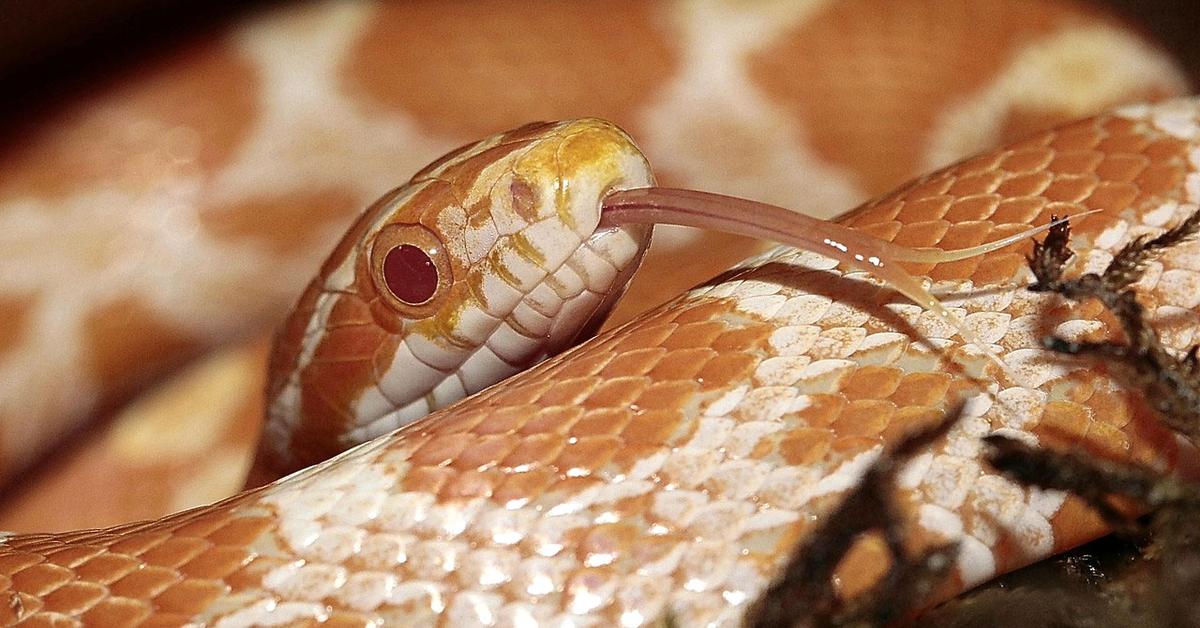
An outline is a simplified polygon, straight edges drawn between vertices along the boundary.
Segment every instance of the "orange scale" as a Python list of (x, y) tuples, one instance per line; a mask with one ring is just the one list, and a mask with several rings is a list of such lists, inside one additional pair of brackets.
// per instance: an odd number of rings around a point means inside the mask
[(543, 434), (566, 434), (573, 425), (577, 421), (584, 415), (584, 408), (573, 405), (568, 406), (555, 406), (539, 409), (533, 417), (526, 421), (519, 431), (522, 435)]
[(217, 598), (229, 592), (229, 587), (222, 582), (207, 580), (188, 579), (170, 586), (154, 599), (155, 606), (165, 612), (189, 615), (194, 615), (202, 611)]
[(1122, 429), (1129, 424), (1133, 417), (1133, 413), (1129, 400), (1126, 395), (1114, 392), (1098, 391), (1092, 395), (1090, 406), (1092, 410), (1094, 420), (1117, 428)]
[(142, 554), (140, 558), (150, 565), (173, 568), (177, 568), (181, 566), (214, 546), (212, 542), (201, 538), (175, 536), (158, 546)]
[(988, 258), (987, 263), (979, 265), (970, 277), (975, 283), (977, 287), (981, 286), (1006, 283), (1012, 280), (1026, 267), (1026, 261), (1023, 255), (1016, 253), (1010, 254), (999, 254)]
[(494, 466), (518, 446), (521, 439), (513, 434), (500, 434), (481, 436), (477, 437), (469, 447), (463, 450), (450, 464), (456, 468), (462, 470), (470, 470), (481, 469)]
[(676, 431), (683, 420), (683, 415), (682, 411), (672, 409), (668, 410), (640, 411), (632, 415), (620, 433), (620, 437), (628, 444), (644, 444), (657, 446), (665, 443), (672, 434)]
[[(956, 181), (954, 176), (943, 174), (915, 184), (902, 190), (898, 196), (910, 201), (918, 199), (947, 194)], [(977, 170), (985, 171), (989, 169), (980, 161), (978, 169), (975, 165), (976, 159), (956, 167), (955, 170), (959, 172), (973, 172)], [(978, 158), (982, 160), (989, 160), (995, 157), (990, 155)], [(894, 215), (888, 219), (894, 219)]]
[[(154, 532), (143, 532), (130, 534), (109, 546), (109, 551), (137, 556), (157, 546), (167, 540), (171, 535), (163, 530)], [(225, 528), (233, 524), (236, 520), (226, 524)]]
[[(673, 351), (666, 355), (645, 374), (653, 380), (658, 381), (696, 380), (698, 374), (708, 362), (715, 358), (719, 354), (713, 349), (705, 348)], [(720, 336), (716, 342), (721, 342)]]
[(892, 402), (883, 400), (864, 400), (849, 403), (831, 427), (834, 433), (841, 437), (873, 437), (881, 434), (888, 425), (896, 411), (896, 406)]
[(667, 350), (660, 347), (651, 347), (644, 349), (621, 354), (610, 360), (603, 370), (597, 373), (601, 377), (607, 378), (645, 375), (657, 366), (667, 354)]
[(234, 591), (248, 589), (261, 588), (263, 577), (269, 573), (292, 562), (290, 559), (260, 555), (256, 556), (239, 569), (224, 578), (225, 581)]
[(615, 378), (605, 381), (596, 386), (587, 397), (578, 403), (586, 409), (592, 409), (622, 407), (628, 407), (635, 401), (650, 384), (649, 378), (641, 376)]
[(661, 324), (638, 329), (626, 335), (610, 349), (614, 353), (626, 353), (648, 347), (659, 346), (674, 333), (677, 325), (673, 324)]
[(841, 413), (847, 402), (846, 398), (840, 394), (813, 394), (808, 396), (809, 405), (799, 413), (804, 426), (825, 428), (831, 425)]
[(492, 496), (495, 490), (505, 479), (505, 475), (498, 469), (470, 470), (461, 472), (448, 479), (439, 492), (439, 496), (451, 499), (487, 498)]
[(1188, 143), (1177, 138), (1166, 136), (1159, 136), (1142, 148), (1139, 152), (1149, 158), (1156, 164), (1167, 164), (1186, 158)]
[(1058, 174), (1072, 174), (1077, 175), (1093, 173), (1097, 167), (1105, 159), (1105, 154), (1094, 150), (1076, 150), (1074, 151), (1058, 151), (1053, 159), (1048, 165), (1048, 170)]
[(956, 199), (947, 210), (943, 218), (952, 223), (957, 223), (965, 221), (994, 219), (993, 216), (1002, 201), (1000, 196), (993, 194), (975, 194)]
[(1045, 405), (1041, 418), (1033, 431), (1040, 437), (1044, 435), (1056, 442), (1069, 444), (1077, 441), (1086, 434), (1092, 421), (1086, 408), (1078, 404), (1066, 401), (1051, 401)]
[(1151, 141), (1149, 138), (1142, 134), (1138, 133), (1119, 132), (1111, 134), (1098, 142), (1096, 148), (1100, 151), (1111, 154), (1130, 153), (1139, 153), (1144, 151)]
[(153, 610), (147, 602), (127, 598), (109, 597), (93, 606), (80, 617), (86, 625), (96, 625), (123, 626), (144, 625), (143, 620), (147, 618)]
[(945, 418), (945, 412), (940, 408), (911, 406), (897, 409), (893, 415), (890, 422), (882, 432), (882, 436), (885, 441), (890, 443), (933, 425)]
[(322, 628), (373, 628), (380, 625), (378, 618), (368, 616), (354, 613), (336, 612), (319, 622)]
[(477, 435), (507, 434), (519, 431), (530, 417), (536, 412), (537, 407), (533, 405), (522, 405), (520, 406), (502, 406), (489, 411), (487, 420), (475, 425), (471, 431)]
[(523, 438), (499, 463), (500, 467), (509, 469), (524, 468), (548, 464), (558, 456), (566, 443), (566, 438), (559, 434), (542, 433)]
[(643, 391), (633, 403), (640, 409), (649, 411), (658, 410), (670, 410), (683, 407), (697, 392), (699, 385), (693, 381), (682, 381), (676, 380), (652, 384)]
[(954, 171), (966, 175), (994, 170), (1008, 155), (1016, 152), (1043, 147), (1045, 142), (1040, 138), (1035, 136), (1024, 142), (1011, 145), (1009, 151), (998, 151), (982, 154), (968, 159), (952, 167)]
[[(1179, 457), (1179, 451), (1172, 432), (1165, 429), (1156, 429), (1153, 433), (1145, 430), (1136, 431), (1131, 427), (1122, 430), (1127, 433), (1133, 432), (1128, 452), (1125, 457), (1130, 463), (1153, 468), (1159, 467), (1165, 463), (1174, 468)], [(1188, 463), (1194, 468), (1194, 459)], [(1194, 450), (1191, 456), (1196, 456)], [(1191, 477), (1195, 477), (1194, 472)]]
[[(623, 441), (620, 448), (614, 455), (609, 464), (608, 468), (612, 470), (615, 475), (627, 474), (639, 464), (644, 464), (648, 456), (655, 456), (665, 451), (665, 444), (653, 444), (631, 443)], [(646, 494), (646, 499), (653, 499), (652, 495)]]
[(1110, 213), (1118, 213), (1129, 207), (1141, 194), (1134, 184), (1123, 182), (1101, 182), (1082, 202), (1091, 209), (1102, 209)]
[(453, 434), (474, 433), (475, 428), (485, 421), (488, 417), (487, 413), (480, 411), (469, 411), (461, 413), (443, 413), (438, 420), (434, 429), (439, 437), (446, 437)]
[(450, 463), (462, 453), (467, 447), (472, 445), (476, 437), (468, 433), (453, 433), (435, 436), (411, 454), (409, 461), (413, 466), (436, 466)]
[(1095, 128), (1093, 121), (1085, 121), (1085, 122), (1072, 125), (1049, 133), (1050, 139), (1049, 146), (1057, 151), (1090, 150), (1096, 149), (1105, 135), (1102, 130)]
[(928, 273), (929, 278), (935, 281), (952, 280), (969, 277), (978, 270), (984, 261), (982, 257), (974, 257), (952, 262), (945, 262), (935, 265)]
[(724, 331), (711, 342), (711, 350), (720, 353), (731, 351), (746, 351), (761, 347), (775, 330), (771, 325), (764, 325), (752, 324), (747, 326)]
[(596, 353), (580, 355), (578, 359), (562, 362), (556, 365), (555, 371), (556, 377), (564, 379), (575, 378), (582, 378), (594, 376), (608, 369), (609, 364), (616, 359), (612, 354), (597, 352)]
[(1042, 170), (1056, 157), (1055, 151), (1043, 146), (1036, 146), (1008, 152), (998, 164), (998, 168), (1014, 173)]
[(1095, 174), (1103, 180), (1109, 181), (1128, 182), (1134, 181), (1150, 164), (1149, 158), (1139, 154), (1117, 154), (1108, 156), (1095, 168)]
[(952, 377), (946, 373), (924, 373), (919, 372), (906, 374), (901, 380), (895, 392), (887, 398), (899, 407), (914, 406), (929, 406), (940, 405), (944, 399)]
[[(957, 197), (982, 194), (1001, 193), (1000, 189), (1007, 180), (1011, 180), (1011, 175), (1000, 170), (993, 170), (958, 177), (947, 190), (947, 194)], [(1021, 176), (1031, 176), (1029, 175), (1017, 175)]]
[(727, 330), (728, 326), (723, 320), (688, 323), (680, 326), (668, 337), (661, 340), (657, 345), (670, 350), (711, 347), (714, 340)]
[(501, 485), (494, 490), (492, 500), (498, 503), (503, 504), (513, 501), (524, 502), (537, 499), (558, 482), (560, 478), (558, 472), (548, 467), (538, 467), (525, 472), (508, 474)]
[[(1042, 131), (1031, 135), (1022, 140), (1007, 145), (1008, 150), (1013, 151), (1036, 147), (1051, 147), (1056, 134), (1052, 131)], [(995, 155), (993, 152), (987, 156)]]
[(212, 548), (179, 567), (179, 571), (187, 577), (203, 579), (222, 579), (246, 565), (252, 557), (250, 553), (242, 548), (219, 546)]
[(1107, 116), (1102, 119), (1091, 121), (1090, 126), (1097, 127), (1106, 133), (1117, 135), (1127, 135), (1133, 133), (1141, 133), (1145, 131), (1143, 129), (1144, 123), (1140, 121), (1122, 117), (1112, 116)]
[(173, 528), (172, 532), (177, 536), (184, 536), (205, 537), (219, 529), (232, 518), (227, 514), (218, 512), (190, 519)]
[(941, 220), (906, 224), (900, 230), (893, 241), (896, 245), (914, 247), (929, 247), (938, 246), (941, 239), (949, 228), (949, 223)]
[[(69, 568), (73, 568), (104, 551), (104, 548), (91, 545), (79, 545), (65, 548), (46, 554), (45, 559), (46, 562)], [(0, 573), (8, 573), (1, 570)]]
[(725, 388), (732, 382), (746, 379), (760, 359), (748, 353), (725, 353), (719, 355), (702, 368), (696, 375), (697, 379), (701, 384), (701, 391)]
[(860, 230), (894, 221), (894, 217), (900, 212), (905, 201), (894, 194), (873, 199), (865, 203), (837, 220), (843, 224)]
[(992, 190), (1003, 197), (1021, 197), (1041, 195), (1053, 181), (1054, 175), (1046, 171), (1026, 173), (1013, 175), (1006, 179)]
[[(941, 249), (948, 249), (969, 248), (996, 239), (994, 232), (996, 227), (992, 220), (971, 220), (954, 223), (949, 226), (938, 245)], [(982, 256), (977, 256), (970, 259), (977, 259)]]
[(493, 406), (516, 406), (539, 405), (539, 400), (553, 388), (556, 382), (552, 381), (538, 381), (519, 386), (503, 387), (493, 387), (483, 394), (491, 400)]
[(683, 324), (713, 320), (733, 309), (733, 305), (728, 301), (721, 299), (709, 299), (683, 308), (673, 319), (676, 323)]
[(861, 226), (856, 225), (855, 229), (869, 235), (889, 242), (893, 240), (899, 232), (903, 224), (897, 221), (889, 221), (863, 225)]
[(108, 586), (110, 593), (114, 595), (138, 599), (150, 599), (163, 592), (169, 587), (183, 578), (177, 571), (161, 567), (145, 566), (138, 570), (130, 573)]
[(814, 428), (799, 428), (789, 432), (786, 438), (780, 441), (777, 448), (778, 452), (788, 464), (797, 466), (812, 464), (825, 459), (832, 446), (835, 436), (833, 432), (828, 429)]
[(847, 378), (840, 391), (848, 400), (867, 399), (882, 399), (891, 395), (897, 388), (903, 373), (899, 368), (881, 366), (864, 366), (856, 370)]
[(621, 444), (619, 439), (609, 436), (581, 437), (574, 442), (568, 442), (552, 465), (567, 474), (580, 473), (586, 475), (596, 472), (610, 462)]
[(73, 580), (75, 576), (72, 571), (56, 565), (46, 564), (37, 564), (24, 569), (11, 576), (12, 587), (15, 591), (41, 597)]
[(534, 401), (535, 405), (548, 406), (571, 405), (576, 404), (583, 400), (600, 382), (599, 378), (593, 376), (563, 380), (556, 380), (549, 389), (545, 390), (539, 398)]
[[(80, 565), (74, 569), (76, 575), (79, 579), (104, 584), (114, 581), (135, 570), (141, 566), (141, 562), (129, 556), (118, 554), (109, 553), (95, 557)], [(224, 576), (229, 572), (220, 574)], [(205, 553), (204, 558), (210, 553)]]
[(417, 467), (409, 469), (400, 482), (404, 491), (421, 492), (438, 495), (442, 488), (458, 471), (448, 467)]
[(1083, 405), (1087, 403), (1095, 392), (1094, 383), (1095, 376), (1091, 373), (1086, 371), (1075, 371), (1066, 376), (1063, 381), (1068, 387), (1063, 395), (1063, 400)]
[(1105, 423), (1093, 422), (1089, 427), (1087, 435), (1082, 444), (1087, 450), (1092, 451), (1104, 458), (1115, 460), (1127, 460), (1132, 444), (1126, 434), (1118, 428)]
[(842, 559), (834, 573), (833, 580), (834, 588), (838, 596), (845, 600), (852, 599), (868, 591), (884, 574), (890, 566), (892, 560), (885, 544), (879, 534), (873, 533), (864, 536), (854, 544)]
[(615, 436), (621, 433), (633, 418), (633, 411), (627, 407), (613, 407), (609, 408), (600, 408), (586, 412), (583, 417), (572, 426), (569, 432), (570, 436), (576, 437), (599, 436)]
[[(1134, 182), (1143, 192), (1148, 197), (1159, 196), (1181, 188), (1186, 174), (1185, 170), (1179, 163), (1153, 163), (1138, 175)], [(1148, 203), (1142, 209), (1143, 213), (1157, 208), (1157, 203)]]
[(1014, 223), (1024, 225), (1039, 224), (1034, 221), (1043, 211), (1048, 200), (1040, 196), (1023, 196), (1025, 197), (1006, 198), (999, 203), (991, 217), (992, 221), (997, 224)]
[(877, 437), (863, 436), (847, 436), (847, 437), (834, 439), (834, 442), (829, 444), (829, 451), (842, 459), (837, 461), (840, 463), (843, 460), (857, 455), (876, 447), (882, 443), (881, 439)]
[(935, 220), (941, 220), (949, 209), (954, 199), (950, 196), (940, 195), (906, 202), (894, 218), (905, 223), (911, 223)]

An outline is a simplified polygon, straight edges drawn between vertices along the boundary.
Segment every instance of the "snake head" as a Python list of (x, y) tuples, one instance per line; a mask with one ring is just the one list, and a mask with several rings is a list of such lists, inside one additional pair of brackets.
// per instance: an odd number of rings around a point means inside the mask
[(267, 421), (252, 482), (295, 470), (409, 423), (430, 412), (480, 390), (563, 349), (603, 317), (635, 269), (649, 240), (650, 227), (642, 225), (600, 226), (601, 200), (612, 191), (654, 185), (649, 164), (626, 133), (604, 120), (582, 120), (531, 124), (457, 149), (422, 170), (411, 181), (384, 196), (359, 217), (311, 283), (276, 338), (267, 393)]

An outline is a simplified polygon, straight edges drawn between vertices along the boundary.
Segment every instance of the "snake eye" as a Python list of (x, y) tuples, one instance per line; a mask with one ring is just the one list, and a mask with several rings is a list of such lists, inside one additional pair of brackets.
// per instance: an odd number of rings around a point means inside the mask
[(405, 224), (385, 226), (375, 237), (371, 251), (371, 274), (377, 289), (383, 298), (402, 314), (411, 318), (423, 317), (432, 313), (436, 308), (441, 296), (452, 282), (451, 269), (445, 248), (433, 232), (420, 225)]
[(385, 256), (383, 264), (383, 272), (384, 280), (392, 295), (408, 305), (420, 305), (429, 301), (433, 296), (438, 285), (438, 271), (432, 259), (419, 247), (409, 244), (404, 244), (390, 249)]

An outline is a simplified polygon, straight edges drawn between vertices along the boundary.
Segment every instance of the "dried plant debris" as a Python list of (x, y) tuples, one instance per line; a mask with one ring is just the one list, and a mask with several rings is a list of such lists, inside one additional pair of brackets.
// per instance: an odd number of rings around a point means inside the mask
[[(932, 613), (921, 622), (933, 626), (985, 626), (1018, 622), (1027, 626), (1200, 626), (1200, 528), (1200, 486), (1138, 466), (1103, 462), (1076, 452), (1057, 453), (1036, 448), (996, 434), (987, 438), (989, 462), (1017, 483), (1071, 492), (1084, 500), (1126, 537), (1098, 543), (1073, 554), (1075, 561), (1061, 559), (1035, 569), (1058, 571), (1039, 587), (1023, 583), (989, 587)], [(1200, 228), (1200, 211), (1156, 238), (1139, 238), (1120, 250), (1104, 272), (1063, 280), (1064, 268), (1073, 255), (1068, 246), (1069, 228), (1065, 223), (1053, 229), (1044, 242), (1036, 246), (1028, 262), (1037, 280), (1030, 290), (1054, 292), (1072, 299), (1096, 298), (1117, 317), (1126, 336), (1125, 343), (1074, 343), (1051, 337), (1046, 346), (1065, 353), (1103, 357), (1126, 368), (1131, 385), (1141, 388), (1170, 428), (1196, 442), (1200, 430), (1200, 371), (1195, 347), (1180, 357), (1163, 346), (1130, 286), (1138, 280), (1151, 256), (1193, 237)], [(1080, 564), (1079, 557), (1089, 557), (1084, 579), (1080, 571), (1062, 568)], [(1107, 545), (1106, 566), (1095, 559), (1095, 548)], [(1139, 520), (1130, 519), (1130, 505), (1150, 514)], [(1020, 582), (1020, 574), (1006, 580)]]
[[(1200, 602), (1194, 594), (1200, 586), (1200, 486), (1138, 466), (1109, 463), (1076, 453), (1058, 453), (1035, 448), (1014, 439), (993, 435), (985, 439), (990, 448), (988, 462), (1015, 481), (1044, 488), (1069, 491), (1085, 500), (1120, 531), (1130, 537), (1144, 539), (1132, 551), (1143, 558), (1140, 564), (1098, 589), (1098, 600), (1108, 612), (1094, 616), (1085, 611), (1069, 621), (1064, 617), (1058, 626), (1200, 626)], [(1114, 502), (1114, 497), (1131, 500), (1150, 515), (1140, 520), (1129, 519), (1129, 514)]]
[[(999, 435), (987, 437), (989, 463), (1018, 483), (1075, 493), (1122, 533), (1003, 577), (916, 619), (917, 625), (946, 628), (1020, 625), (1024, 628), (1053, 627), (1200, 626), (1200, 534), (1200, 486), (1143, 468), (1100, 462), (1091, 456), (1042, 450)], [(907, 438), (877, 461), (840, 505), (793, 553), (790, 563), (749, 612), (747, 625), (762, 627), (886, 626), (902, 624), (949, 572), (958, 548), (950, 543), (909, 557), (901, 515), (891, 496), (892, 480), (907, 459), (946, 433), (961, 414), (961, 406), (940, 423)], [(1125, 343), (1085, 343), (1049, 338), (1045, 346), (1061, 353), (1100, 357), (1125, 368), (1129, 385), (1141, 388), (1170, 428), (1200, 444), (1200, 352), (1195, 348), (1181, 356), (1164, 347), (1132, 290), (1151, 257), (1200, 233), (1199, 211), (1155, 238), (1139, 237), (1118, 252), (1103, 273), (1063, 278), (1074, 253), (1069, 247), (1070, 227), (1066, 221), (1054, 227), (1027, 260), (1036, 280), (1029, 290), (1056, 293), (1073, 300), (1097, 299), (1116, 316), (1126, 337)], [(872, 530), (880, 534), (892, 558), (891, 566), (873, 589), (846, 603), (839, 599), (831, 582), (835, 569), (857, 540)], [(1152, 513), (1141, 519), (1130, 518), (1137, 511)]]
[[(781, 574), (759, 599), (749, 613), (747, 625), (762, 628), (801, 626), (883, 626), (895, 620), (927, 596), (949, 571), (957, 552), (956, 544), (936, 546), (913, 557), (908, 556), (903, 520), (892, 498), (893, 480), (907, 460), (947, 433), (962, 414), (961, 404), (938, 423), (908, 436), (878, 459), (866, 472), (858, 484), (816, 530), (793, 551), (791, 559)], [(857, 540), (872, 530), (879, 532), (892, 558), (890, 567), (871, 590), (844, 605), (833, 587), (833, 572)]]
[(1154, 238), (1137, 238), (1120, 250), (1102, 274), (1089, 273), (1073, 279), (1062, 279), (1065, 265), (1074, 255), (1069, 246), (1069, 223), (1065, 222), (1053, 227), (1043, 243), (1036, 244), (1028, 262), (1037, 280), (1028, 289), (1038, 292), (1054, 292), (1074, 300), (1096, 298), (1120, 320), (1128, 344), (1106, 342), (1092, 343), (1069, 342), (1059, 338), (1047, 339), (1046, 346), (1059, 352), (1108, 358), (1128, 368), (1132, 385), (1141, 388), (1169, 427), (1195, 442), (1200, 442), (1200, 374), (1196, 347), (1180, 357), (1163, 346), (1157, 333), (1145, 319), (1145, 311), (1129, 286), (1138, 280), (1150, 258), (1169, 247), (1179, 244), (1195, 236), (1200, 229), (1200, 212), (1196, 212), (1177, 226)]

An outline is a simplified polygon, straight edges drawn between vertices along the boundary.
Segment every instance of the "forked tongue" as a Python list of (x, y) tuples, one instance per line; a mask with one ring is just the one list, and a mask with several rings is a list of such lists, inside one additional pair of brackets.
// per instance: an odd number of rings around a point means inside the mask
[[(990, 361), (997, 365), (1013, 383), (1023, 384), (1014, 371), (979, 337), (956, 317), (911, 274), (895, 262), (936, 263), (965, 259), (1000, 249), (1045, 231), (1069, 218), (1064, 217), (988, 243), (960, 249), (912, 248), (894, 244), (836, 223), (825, 221), (777, 206), (735, 197), (684, 189), (651, 187), (616, 191), (604, 198), (601, 225), (640, 224), (672, 224), (718, 231), (772, 241), (826, 256), (855, 269), (871, 273), (910, 300), (933, 313), (955, 329), (964, 340), (979, 347)], [(1093, 210), (1073, 216), (1078, 217), (1099, 211)]]

